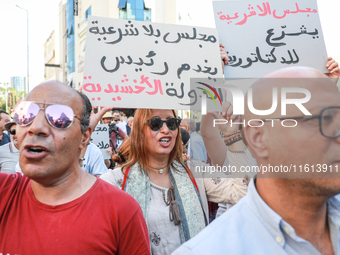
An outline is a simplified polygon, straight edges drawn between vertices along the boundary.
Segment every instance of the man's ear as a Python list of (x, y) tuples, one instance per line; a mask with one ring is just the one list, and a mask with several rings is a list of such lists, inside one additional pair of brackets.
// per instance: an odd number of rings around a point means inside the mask
[(82, 139), (80, 145), (79, 144), (79, 149), (81, 150), (87, 146), (89, 144), (92, 132), (92, 127), (90, 127), (86, 129), (82, 135)]
[(266, 142), (266, 136), (264, 131), (265, 127), (264, 126), (260, 127), (253, 127), (247, 126), (243, 129), (245, 129), (244, 134), (249, 147), (251, 148), (251, 151), (256, 155), (254, 155), (256, 159), (259, 158), (267, 158), (268, 156), (268, 150)]

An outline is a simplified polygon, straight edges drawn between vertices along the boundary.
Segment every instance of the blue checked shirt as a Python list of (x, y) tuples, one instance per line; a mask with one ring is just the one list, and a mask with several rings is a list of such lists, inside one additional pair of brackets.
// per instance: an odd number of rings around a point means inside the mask
[[(273, 254), (277, 255), (284, 254), (307, 254), (312, 255), (316, 254), (320, 255), (319, 251), (315, 249), (311, 243), (297, 236), (293, 227), (286, 222), (263, 201), (257, 192), (254, 181), (252, 178), (248, 188), (248, 194), (229, 210), (210, 224), (196, 236), (172, 253), (174, 255), (186, 254), (187, 255), (200, 254), (204, 255), (209, 254), (253, 254), (251, 255)], [(340, 254), (339, 245), (340, 207), (339, 195), (328, 200), (328, 222), (333, 246), (334, 254)]]

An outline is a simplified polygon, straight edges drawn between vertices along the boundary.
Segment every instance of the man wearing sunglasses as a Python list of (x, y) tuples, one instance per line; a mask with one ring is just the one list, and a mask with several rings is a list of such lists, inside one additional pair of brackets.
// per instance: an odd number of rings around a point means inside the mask
[[(286, 114), (282, 114), (281, 101), (273, 113), (265, 117), (253, 114), (245, 105), (245, 114), (241, 117), (247, 122), (243, 128), (245, 139), (252, 154), (263, 171), (258, 172), (257, 177), (250, 181), (247, 195), (238, 203), (216, 220), (199, 234), (181, 247), (174, 254), (222, 254), (229, 250), (232, 254), (340, 254), (340, 200), (338, 195), (340, 191), (340, 94), (333, 81), (314, 69), (303, 67), (292, 67), (276, 71), (259, 80), (252, 86), (253, 92), (253, 106), (259, 110), (266, 110), (271, 108), (273, 103), (272, 96), (273, 87), (279, 91), (283, 88), (300, 88), (308, 90), (311, 94), (310, 100), (302, 104), (312, 115), (306, 115), (294, 104), (287, 105)], [(292, 92), (286, 96), (290, 99), (301, 99), (305, 97), (303, 93)], [(258, 120), (252, 122), (248, 124), (248, 120)], [(264, 120), (261, 125), (260, 119)]]
[(19, 160), (19, 155), (18, 144), (16, 134), (16, 123), (14, 122), (7, 122), (4, 127), (7, 130), (11, 137), (11, 142), (4, 145), (0, 146), (0, 172), (9, 173), (15, 173), (15, 167)]
[(144, 218), (139, 205), (131, 196), (83, 170), (80, 165), (80, 151), (89, 141), (92, 129), (89, 125), (91, 109), (91, 103), (84, 95), (59, 82), (46, 82), (34, 88), (28, 95), (25, 100), (18, 104), (14, 110), (14, 119), (17, 124), (17, 136), (20, 153), (19, 161), (23, 176), (19, 173), (11, 175), (0, 173), (0, 254), (80, 254), (84, 253), (93, 254), (150, 254), (149, 238)]
[(4, 134), (5, 128), (6, 127), (4, 127), (6, 123), (10, 122), (10, 117), (9, 115), (6, 111), (0, 110), (0, 146), (10, 142), (10, 136), (5, 133)]

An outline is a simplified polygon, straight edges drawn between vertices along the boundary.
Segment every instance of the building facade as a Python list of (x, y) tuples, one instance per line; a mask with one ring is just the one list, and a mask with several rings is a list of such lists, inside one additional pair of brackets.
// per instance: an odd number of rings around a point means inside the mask
[(55, 80), (60, 81), (60, 76), (59, 74), (61, 71), (59, 63), (58, 48), (58, 42), (56, 37), (57, 37), (55, 30), (53, 30), (46, 42), (44, 44), (44, 62), (45, 66), (44, 75), (45, 81), (51, 80)]
[(22, 92), (26, 91), (26, 77), (14, 76), (12, 77), (10, 77), (10, 83), (11, 87), (12, 87), (16, 90)]
[[(59, 38), (57, 39), (59, 44), (58, 63), (54, 61), (55, 64), (60, 65), (60, 68), (55, 68), (55, 79), (67, 84), (71, 87), (77, 89), (82, 85), (84, 64), (85, 60), (86, 38), (88, 17), (91, 15), (95, 16), (133, 20), (156, 22), (161, 23), (176, 24), (177, 19), (176, 10), (176, 0), (62, 0), (59, 5)], [(45, 81), (53, 76), (45, 67)], [(47, 53), (45, 62), (48, 58), (51, 64), (54, 58), (49, 59), (52, 53)], [(55, 57), (57, 51), (55, 50)], [(51, 39), (49, 38), (46, 43)]]

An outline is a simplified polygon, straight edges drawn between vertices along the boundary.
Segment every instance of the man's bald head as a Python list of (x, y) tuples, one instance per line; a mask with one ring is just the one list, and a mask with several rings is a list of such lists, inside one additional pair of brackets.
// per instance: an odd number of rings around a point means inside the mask
[[(304, 104), (305, 108), (310, 109), (307, 107), (316, 103), (320, 99), (316, 96), (324, 90), (324, 86), (330, 85), (329, 89), (333, 90), (334, 93), (339, 93), (334, 83), (323, 74), (314, 69), (307, 67), (290, 67), (281, 69), (266, 75), (262, 78), (252, 85), (252, 99), (254, 108), (258, 110), (267, 110), (271, 108), (273, 103), (273, 89), (277, 88), (277, 107), (274, 113), (264, 116), (260, 116), (256, 115), (250, 111), (247, 105), (245, 107), (244, 119), (248, 120), (251, 119), (265, 119), (286, 117), (281, 115), (282, 110), (281, 107), (281, 94), (282, 88), (299, 88), (308, 90), (312, 95), (312, 97), (308, 103)], [(289, 104), (286, 109), (287, 109), (286, 116), (298, 116), (303, 114), (295, 105)], [(287, 93), (287, 98), (292, 99), (300, 99), (305, 97), (305, 94), (301, 93)], [(248, 94), (246, 98), (248, 99)]]
[[(61, 94), (66, 96), (71, 95), (77, 97), (77, 93), (75, 90), (68, 86), (58, 81), (49, 81), (42, 83), (33, 88), (28, 94), (27, 97), (31, 96), (29, 95), (36, 92), (36, 90), (40, 90), (44, 89), (44, 93), (46, 93), (50, 90), (58, 90)], [(45, 90), (47, 87), (47, 91)]]
[[(58, 101), (58, 97), (62, 97), (70, 102), (75, 102), (77, 106), (83, 105), (80, 108), (79, 115), (77, 114), (75, 115), (80, 116), (81, 122), (81, 130), (82, 134), (89, 126), (90, 122), (90, 116), (92, 109), (91, 103), (85, 94), (81, 93), (62, 83), (57, 81), (48, 81), (40, 84), (30, 91), (26, 98), (27, 101), (30, 101), (31, 95), (38, 93), (38, 94), (42, 103), (49, 93), (54, 93), (58, 96), (54, 102), (48, 102), (51, 103), (61, 103)], [(72, 109), (76, 112), (78, 110)]]
[[(297, 117), (303, 117), (305, 116), (297, 106), (288, 104), (286, 115), (281, 115), (281, 88), (302, 88), (308, 90), (311, 95), (310, 100), (302, 105), (314, 116), (318, 116), (324, 108), (332, 106), (340, 106), (340, 93), (333, 81), (314, 69), (303, 67), (292, 67), (279, 70), (269, 74), (259, 80), (252, 86), (253, 94), (253, 104), (256, 110), (267, 110), (271, 108), (273, 100), (272, 95), (273, 88), (277, 88), (278, 96), (278, 102), (277, 109), (271, 114), (267, 116), (260, 116), (253, 114), (246, 106), (244, 118), (247, 124), (248, 120), (255, 119), (282, 119), (264, 122), (262, 127), (256, 127), (247, 126), (244, 128), (245, 138), (250, 148), (257, 160), (259, 164), (283, 165), (284, 166), (309, 164), (310, 165), (324, 164), (331, 165), (336, 161), (340, 160), (340, 146), (336, 143), (340, 138), (329, 139), (321, 134), (320, 127), (319, 118), (308, 119), (303, 119), (289, 120), (282, 122), (283, 118), (287, 119)], [(303, 98), (306, 96), (302, 93), (287, 93), (287, 98), (292, 99)], [(251, 125), (256, 125), (254, 121)], [(333, 148), (331, 152), (328, 148)], [(256, 123), (259, 126), (261, 122)]]
[(196, 121), (190, 118), (186, 118), (181, 121), (181, 125), (183, 128), (184, 126), (186, 130), (189, 131), (190, 134), (196, 131)]

